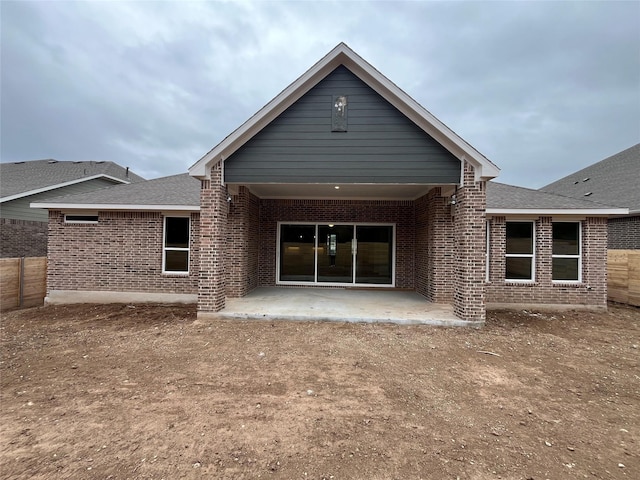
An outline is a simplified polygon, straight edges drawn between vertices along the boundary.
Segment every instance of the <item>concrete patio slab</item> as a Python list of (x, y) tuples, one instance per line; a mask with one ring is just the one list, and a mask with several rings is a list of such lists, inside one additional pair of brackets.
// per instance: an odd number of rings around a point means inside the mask
[(454, 316), (452, 304), (431, 303), (422, 296), (412, 291), (394, 291), (370, 289), (365, 290), (353, 289), (261, 287), (254, 290), (242, 298), (227, 298), (225, 307), (222, 311), (210, 315), (231, 318), (269, 320), (324, 321), (411, 324), (423, 324), (447, 326), (481, 326), (483, 322), (466, 321)]

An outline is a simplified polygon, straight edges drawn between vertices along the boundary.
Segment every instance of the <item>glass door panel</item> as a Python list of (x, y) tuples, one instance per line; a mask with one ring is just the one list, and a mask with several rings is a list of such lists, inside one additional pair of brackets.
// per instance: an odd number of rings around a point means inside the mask
[(314, 282), (315, 278), (315, 225), (297, 225), (281, 225), (280, 250), (280, 281), (307, 282)]
[(354, 229), (353, 225), (318, 225), (317, 275), (317, 282), (344, 283), (353, 283), (353, 257), (352, 244)]
[(356, 278), (354, 282), (364, 284), (392, 284), (392, 258), (393, 230), (393, 226), (356, 226), (357, 249), (356, 258)]

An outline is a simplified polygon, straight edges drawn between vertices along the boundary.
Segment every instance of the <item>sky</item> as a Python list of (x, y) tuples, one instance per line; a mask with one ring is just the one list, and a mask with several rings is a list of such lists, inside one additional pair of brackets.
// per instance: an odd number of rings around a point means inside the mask
[(502, 2), (430, 1), (229, 1), (225, 2), (125, 1), (1, 1), (0, 6), (0, 158), (2, 162), (42, 159), (113, 161), (148, 179), (183, 172), (342, 41), (474, 147), (501, 168), (500, 181), (535, 189), (640, 142), (640, 1), (615, 2), (521, 1)]

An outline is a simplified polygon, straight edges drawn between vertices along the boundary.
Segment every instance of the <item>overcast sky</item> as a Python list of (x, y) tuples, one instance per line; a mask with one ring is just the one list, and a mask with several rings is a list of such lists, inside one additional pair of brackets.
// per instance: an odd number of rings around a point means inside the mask
[(63, 160), (111, 160), (147, 178), (181, 173), (342, 41), (502, 169), (499, 181), (536, 188), (640, 142), (640, 2), (398, 2), (353, 2), (345, 1), (252, 2), (123, 2), (1, 1), (1, 156), (2, 162), (48, 158)]

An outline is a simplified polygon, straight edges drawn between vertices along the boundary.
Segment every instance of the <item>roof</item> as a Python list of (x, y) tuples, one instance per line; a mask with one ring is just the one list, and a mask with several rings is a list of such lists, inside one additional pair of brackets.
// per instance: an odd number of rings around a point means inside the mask
[(459, 159), (466, 160), (475, 167), (477, 178), (488, 179), (498, 176), (500, 169), (464, 140), (358, 55), (345, 44), (341, 42), (330, 52), (243, 124), (188, 169), (190, 174), (199, 178), (208, 178), (210, 167), (220, 160), (224, 161), (257, 133), (339, 66), (343, 65), (389, 102)]
[(58, 197), (30, 204), (32, 208), (64, 209), (119, 210), (134, 210), (138, 211), (159, 210), (199, 211), (200, 202), (200, 181), (186, 173), (130, 184), (118, 185), (97, 190), (92, 192)]
[(531, 214), (542, 215), (546, 214), (607, 215), (623, 215), (627, 213), (626, 209), (598, 203), (580, 198), (574, 198), (491, 181), (487, 183), (487, 200), (486, 210), (488, 214)]
[(51, 159), (44, 160), (26, 161), (7, 163), (0, 163), (0, 201), (3, 202), (31, 195), (98, 178), (108, 179), (116, 183), (133, 183), (145, 180), (144, 179), (125, 168), (113, 162), (79, 161), (59, 161)]
[(541, 188), (540, 190), (575, 198), (587, 198), (592, 201), (628, 208), (631, 214), (640, 214), (640, 189), (638, 185), (640, 178), (640, 143), (631, 147)]
[[(136, 211), (167, 210), (198, 211), (200, 203), (200, 181), (185, 173), (137, 183), (104, 188), (93, 192), (65, 196), (31, 204), (35, 208), (103, 210), (132, 210)], [(628, 210), (595, 203), (587, 200), (570, 198), (521, 187), (493, 182), (487, 182), (487, 214), (580, 214), (603, 215), (626, 214)]]

